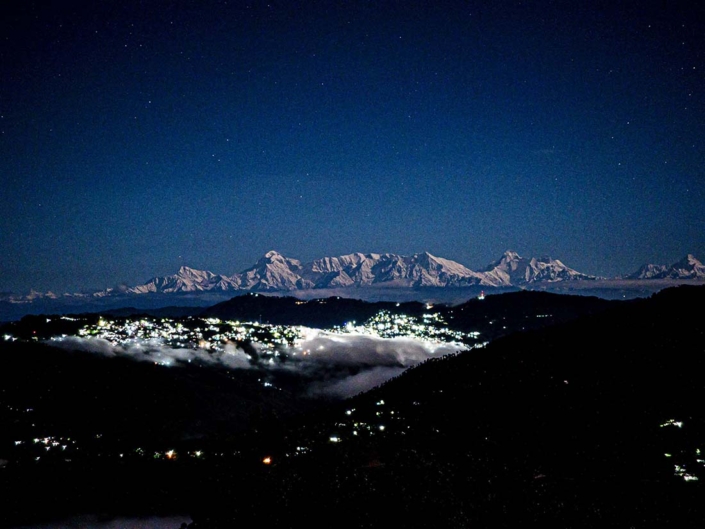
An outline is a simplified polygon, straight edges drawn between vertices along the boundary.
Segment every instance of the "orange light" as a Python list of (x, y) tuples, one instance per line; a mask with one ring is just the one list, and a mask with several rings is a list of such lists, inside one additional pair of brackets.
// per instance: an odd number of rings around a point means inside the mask
[(270, 465), (272, 461), (271, 457), (267, 456), (268, 457), (263, 458), (262, 462), (266, 465)]

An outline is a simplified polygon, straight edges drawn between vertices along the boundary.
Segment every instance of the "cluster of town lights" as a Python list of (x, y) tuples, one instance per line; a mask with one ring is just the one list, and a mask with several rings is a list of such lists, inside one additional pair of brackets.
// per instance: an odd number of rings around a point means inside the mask
[[(326, 330), (294, 325), (277, 325), (255, 322), (223, 321), (217, 318), (187, 318), (180, 321), (168, 318), (110, 319), (102, 317), (96, 324), (85, 325), (78, 330), (78, 337), (104, 340), (115, 346), (127, 347), (137, 346), (197, 349), (213, 352), (224, 352), (228, 344), (252, 343), (261, 354), (275, 357), (284, 354), (307, 356), (313, 352), (306, 347), (307, 342), (322, 334), (331, 336), (362, 335), (385, 339), (405, 338), (417, 340), (432, 345), (446, 344), (461, 349), (467, 346), (478, 345), (479, 332), (466, 333), (450, 329), (440, 313), (430, 312), (417, 317), (382, 310), (363, 324), (352, 322)], [(53, 339), (66, 339), (65, 335)], [(8, 335), (5, 340), (14, 339)]]

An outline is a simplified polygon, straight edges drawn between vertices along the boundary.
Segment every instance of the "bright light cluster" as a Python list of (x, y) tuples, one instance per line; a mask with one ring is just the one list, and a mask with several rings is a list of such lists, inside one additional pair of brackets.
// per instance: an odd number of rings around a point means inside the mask
[(358, 334), (388, 339), (393, 338), (408, 338), (432, 344), (446, 344), (455, 346), (476, 345), (479, 332), (466, 333), (450, 329), (440, 313), (428, 313), (419, 318), (402, 314), (393, 314), (388, 311), (381, 311), (362, 325), (357, 325), (353, 322), (341, 327), (325, 330), (299, 326), (275, 325), (252, 322), (225, 321), (215, 318), (189, 318), (179, 321), (167, 318), (156, 319), (144, 318), (137, 320), (129, 319), (113, 321), (102, 317), (96, 325), (87, 325), (78, 330), (79, 336), (104, 339), (113, 345), (127, 347), (140, 344), (178, 348), (199, 349), (222, 352), (228, 343), (254, 343), (260, 353), (277, 356), (289, 348), (301, 351), (304, 356), (310, 352), (303, 347), (305, 343), (323, 332), (341, 335)]
[(107, 341), (114, 345), (127, 346), (133, 344), (144, 343), (175, 348), (196, 348), (215, 351), (223, 351), (226, 344), (234, 342), (247, 342), (259, 344), (263, 350), (274, 353), (278, 347), (291, 346), (303, 340), (310, 333), (310, 329), (298, 326), (271, 325), (254, 322), (224, 321), (214, 318), (190, 318), (182, 322), (166, 318), (155, 320), (145, 318), (138, 320), (113, 321), (102, 319), (95, 325), (87, 325), (79, 330), (79, 336), (99, 338)]
[[(402, 415), (399, 411), (386, 406), (384, 400), (379, 400), (375, 404), (378, 408), (375, 410), (373, 420), (365, 420), (356, 417), (356, 408), (347, 409), (344, 413), (345, 417), (332, 425), (335, 429), (334, 433), (325, 434), (328, 442), (338, 444), (352, 437), (369, 436), (373, 436), (383, 434), (388, 434), (395, 432), (401, 435), (405, 435), (410, 428), (405, 422)], [(308, 453), (308, 448), (301, 450)], [(297, 452), (301, 452), (299, 447), (297, 447)]]
[[(694, 455), (690, 449), (677, 449), (673, 451), (664, 453), (665, 457), (673, 460), (674, 470), (674, 475), (682, 479), (687, 482), (698, 481), (699, 477), (686, 469), (686, 463), (692, 469), (693, 466), (702, 468), (705, 467), (705, 459), (702, 459), (702, 454), (700, 449), (696, 447)], [(672, 428), (683, 429), (684, 423), (675, 419), (670, 419), (659, 425), (662, 428)], [(702, 475), (702, 471), (698, 472)]]
[(356, 325), (356, 322), (350, 322), (342, 327), (335, 327), (331, 332), (341, 334), (360, 334), (383, 338), (410, 338), (433, 343), (444, 343), (457, 344), (473, 342), (478, 338), (480, 332), (465, 333), (449, 329), (441, 313), (428, 313), (419, 318), (403, 314), (393, 314), (388, 311), (381, 311), (361, 325)]
[[(204, 450), (191, 450), (182, 454), (173, 449), (148, 451), (141, 447), (128, 450), (108, 450), (106, 446), (101, 444), (102, 434), (95, 434), (80, 440), (72, 437), (52, 436), (38, 437), (27, 439), (14, 440), (13, 445), (17, 453), (13, 459), (19, 461), (28, 459), (38, 464), (48, 461), (58, 461), (71, 462), (73, 458), (84, 452), (84, 457), (91, 457), (91, 453), (100, 457), (111, 459), (150, 458), (158, 460), (173, 461), (182, 457), (197, 459), (202, 459), (206, 457)], [(213, 455), (225, 455), (221, 453)]]

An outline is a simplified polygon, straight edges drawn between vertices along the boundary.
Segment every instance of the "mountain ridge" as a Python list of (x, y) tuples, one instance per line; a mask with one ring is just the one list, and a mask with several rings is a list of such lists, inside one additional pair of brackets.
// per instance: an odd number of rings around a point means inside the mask
[[(249, 268), (229, 276), (183, 266), (174, 274), (166, 276), (156, 276), (141, 285), (116, 287), (87, 293), (43, 293), (33, 290), (27, 295), (2, 294), (0, 301), (19, 304), (43, 300), (72, 299), (94, 299), (126, 295), (197, 293), (291, 292), (305, 290), (373, 287), (406, 288), (461, 288), (465, 287), (488, 288), (506, 287), (527, 288), (536, 285), (574, 284), (608, 279), (580, 272), (551, 257), (526, 258), (511, 250), (505, 251), (500, 258), (479, 271), (474, 271), (460, 263), (424, 252), (408, 256), (390, 253), (355, 253), (321, 258), (305, 263), (285, 256), (273, 250), (268, 252)], [(615, 280), (705, 280), (705, 267), (693, 254), (689, 254), (672, 265), (645, 264), (633, 273), (615, 278)]]
[(627, 279), (705, 279), (705, 266), (692, 254), (687, 254), (685, 257), (669, 266), (658, 264), (645, 264), (640, 269), (625, 277)]

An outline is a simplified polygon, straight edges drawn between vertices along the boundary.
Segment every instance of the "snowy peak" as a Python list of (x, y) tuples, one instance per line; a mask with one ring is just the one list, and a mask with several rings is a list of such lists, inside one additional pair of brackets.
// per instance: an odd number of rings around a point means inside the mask
[(663, 265), (651, 264), (643, 265), (639, 270), (625, 277), (628, 279), (676, 279), (680, 280), (689, 279), (705, 279), (705, 267), (693, 254), (689, 254), (681, 260), (669, 266)]
[(314, 284), (315, 288), (330, 288), (336, 286), (359, 286), (380, 285), (413, 287), (432, 286), (436, 287), (453, 286), (466, 286), (480, 284), (481, 276), (456, 262), (438, 258), (426, 252), (409, 256), (393, 254), (365, 254), (357, 253), (337, 257), (321, 258), (303, 266), (303, 276)]
[(188, 279), (196, 281), (205, 281), (210, 279), (216, 275), (211, 272), (207, 271), (198, 270), (185, 266), (181, 266), (178, 271), (176, 275), (177, 276), (184, 279)]
[(454, 273), (458, 275), (473, 274), (475, 273), (473, 272), (457, 262), (437, 257), (427, 252), (420, 254), (415, 254), (412, 258), (418, 265), (430, 270), (435, 270), (444, 271), (450, 273)]
[(528, 259), (520, 256), (517, 252), (507, 250), (500, 259), (492, 263), (485, 269), (484, 274), (489, 282), (496, 286), (517, 286), (544, 281), (551, 281), (595, 280), (597, 277), (581, 273), (565, 265), (559, 260), (546, 257)]
[(416, 279), (416, 286), (467, 286), (484, 284), (482, 275), (467, 268), (461, 264), (451, 260), (437, 257), (427, 252), (413, 255), (410, 260), (410, 273), (412, 278)]
[(258, 260), (257, 265), (260, 265), (276, 263), (291, 263), (296, 265), (300, 265), (299, 261), (291, 259), (285, 257), (281, 254), (273, 250), (266, 253), (263, 257)]
[(658, 278), (668, 270), (668, 266), (664, 265), (650, 264), (645, 264), (640, 267), (637, 271), (625, 277), (627, 279), (653, 279)]
[(256, 291), (282, 291), (309, 288), (313, 286), (299, 275), (302, 268), (300, 261), (287, 258), (275, 251), (270, 251), (257, 261), (255, 266), (239, 274), (235, 274), (231, 279), (239, 284), (241, 289)]
[(162, 277), (156, 277), (144, 284), (139, 286), (126, 288), (123, 292), (136, 294), (153, 293), (163, 293), (194, 292), (214, 290), (223, 290), (223, 284), (227, 285), (227, 289), (236, 287), (227, 277), (210, 272), (191, 268), (186, 266), (181, 266), (176, 274)]
[(515, 262), (520, 260), (523, 259), (517, 252), (510, 250), (506, 250), (498, 261), (499, 262)]
[(506, 272), (515, 271), (522, 265), (522, 261), (527, 261), (514, 251), (506, 250), (499, 259), (491, 263), (485, 268), (484, 272), (491, 272), (498, 269)]
[(687, 256), (671, 266), (671, 277), (680, 278), (701, 278), (705, 277), (705, 267), (693, 254), (688, 254)]

